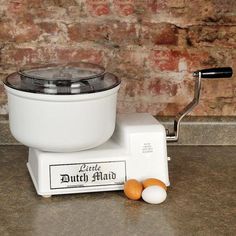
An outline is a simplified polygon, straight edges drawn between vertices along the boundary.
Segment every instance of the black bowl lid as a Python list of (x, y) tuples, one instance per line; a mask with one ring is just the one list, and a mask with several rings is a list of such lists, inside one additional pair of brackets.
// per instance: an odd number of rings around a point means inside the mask
[(94, 93), (103, 91), (108, 90), (115, 87), (120, 84), (120, 80), (114, 75), (110, 73), (106, 73), (103, 67), (94, 64), (81, 62), (79, 63), (57, 64), (52, 64), (41, 67), (33, 68), (24, 68), (8, 76), (4, 82), (6, 86), (22, 91), (34, 93), (49, 94), (55, 94), (64, 95), (75, 94)]

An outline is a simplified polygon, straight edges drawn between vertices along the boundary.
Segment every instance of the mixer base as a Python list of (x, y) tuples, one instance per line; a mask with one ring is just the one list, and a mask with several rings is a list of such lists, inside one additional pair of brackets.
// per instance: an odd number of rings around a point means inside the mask
[(31, 148), (29, 150), (29, 156), (27, 166), (34, 185), (38, 194), (48, 198), (52, 195), (77, 193), (122, 190), (125, 182), (129, 179), (136, 179), (141, 181), (148, 178), (156, 178), (162, 180), (167, 186), (169, 185), (168, 166), (165, 128), (154, 118), (148, 114), (128, 114), (118, 116), (115, 132), (110, 140), (98, 147), (84, 151), (69, 153), (58, 153), (46, 152)]

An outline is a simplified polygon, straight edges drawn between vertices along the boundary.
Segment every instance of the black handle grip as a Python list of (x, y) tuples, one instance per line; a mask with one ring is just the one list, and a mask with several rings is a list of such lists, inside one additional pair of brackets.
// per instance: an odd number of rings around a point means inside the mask
[(193, 72), (193, 76), (196, 77), (200, 76), (199, 75), (200, 72), (201, 74), (201, 78), (228, 78), (232, 76), (233, 72), (232, 68), (230, 67), (224, 67), (220, 68), (215, 68), (205, 69)]

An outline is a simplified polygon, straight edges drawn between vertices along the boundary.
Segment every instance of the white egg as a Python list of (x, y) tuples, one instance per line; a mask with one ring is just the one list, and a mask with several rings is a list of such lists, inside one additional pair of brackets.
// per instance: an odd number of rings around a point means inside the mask
[(150, 186), (146, 188), (145, 188), (142, 193), (142, 199), (146, 202), (152, 204), (159, 204), (165, 201), (166, 197), (167, 197), (167, 193), (166, 192), (162, 187), (158, 186)]

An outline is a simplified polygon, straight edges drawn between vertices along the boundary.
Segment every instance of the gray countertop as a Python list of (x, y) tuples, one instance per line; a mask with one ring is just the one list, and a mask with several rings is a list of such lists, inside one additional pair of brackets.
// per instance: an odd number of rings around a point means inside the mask
[[(178, 142), (175, 142), (174, 145), (211, 145), (215, 146), (222, 145), (236, 145), (236, 135), (235, 137), (236, 129), (236, 117), (186, 117), (181, 121), (180, 128), (180, 136)], [(10, 132), (9, 125), (8, 116), (0, 115), (0, 145), (20, 145), (13, 137)], [(174, 117), (156, 117), (164, 126), (167, 130), (168, 128), (171, 133), (173, 131), (173, 127)]]
[(32, 235), (36, 236), (57, 235), (122, 235), (199, 235), (235, 235), (236, 229), (236, 146), (168, 146), (168, 152), (172, 159), (169, 163), (169, 170), (171, 185), (168, 190), (168, 196), (166, 201), (159, 205), (150, 205), (142, 201), (133, 201), (126, 199), (121, 191), (54, 196), (50, 198), (43, 198), (37, 195), (25, 165), (27, 160), (27, 148), (20, 146), (0, 146), (0, 236), (15, 235)]

